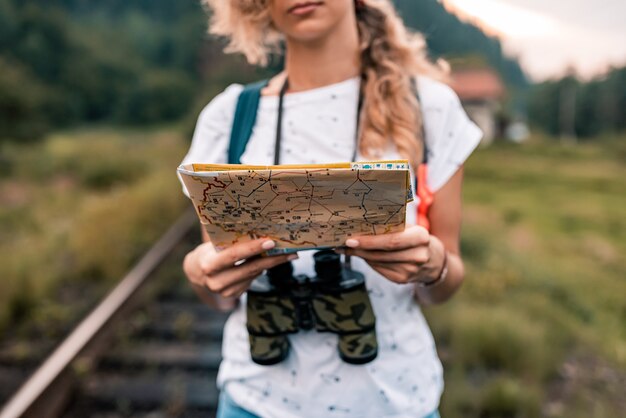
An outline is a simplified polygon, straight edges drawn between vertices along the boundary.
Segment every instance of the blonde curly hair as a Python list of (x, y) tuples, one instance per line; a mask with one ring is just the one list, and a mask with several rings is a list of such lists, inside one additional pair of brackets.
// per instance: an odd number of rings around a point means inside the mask
[[(364, 93), (365, 99), (362, 111), (361, 125), (360, 152), (369, 158), (376, 158), (380, 156), (391, 139), (399, 152), (415, 166), (421, 162), (423, 153), (422, 122), (421, 112), (411, 85), (416, 74), (422, 74), (438, 79), (445, 79), (449, 67), (442, 61), (434, 63), (428, 59), (425, 39), (421, 34), (408, 31), (390, 0), (369, 0), (357, 8), (356, 13), (361, 53), (361, 73), (364, 78)], [(269, 12), (270, 0), (202, 0), (212, 13), (208, 32), (230, 39), (224, 52), (244, 54), (249, 63), (265, 66), (271, 54), (280, 52), (280, 46), (284, 37), (273, 25)]]

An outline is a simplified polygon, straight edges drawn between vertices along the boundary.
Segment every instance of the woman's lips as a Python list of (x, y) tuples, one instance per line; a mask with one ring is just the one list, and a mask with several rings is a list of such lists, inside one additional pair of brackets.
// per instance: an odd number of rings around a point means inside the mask
[(311, 2), (309, 3), (305, 3), (301, 5), (298, 5), (290, 9), (289, 12), (292, 14), (300, 16), (303, 15), (308, 14), (312, 12), (322, 4), (321, 2)]

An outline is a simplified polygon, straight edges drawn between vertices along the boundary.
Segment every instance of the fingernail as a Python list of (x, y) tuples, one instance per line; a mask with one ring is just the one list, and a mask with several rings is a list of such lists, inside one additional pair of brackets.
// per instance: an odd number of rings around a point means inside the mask
[(295, 260), (299, 258), (298, 254), (292, 254), (287, 257), (288, 262), (289, 261), (291, 261)]
[(274, 241), (273, 240), (269, 240), (262, 243), (262, 249), (267, 250), (273, 249), (275, 246), (276, 245)]
[(354, 239), (348, 239), (346, 242), (346, 246), (350, 247), (351, 248), (355, 248), (359, 246), (359, 241), (358, 241)]

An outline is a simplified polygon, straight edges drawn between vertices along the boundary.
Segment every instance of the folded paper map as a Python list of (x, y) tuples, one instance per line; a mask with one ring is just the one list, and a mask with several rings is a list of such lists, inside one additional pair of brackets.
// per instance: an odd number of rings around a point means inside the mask
[(221, 250), (235, 243), (268, 236), (277, 243), (273, 253), (342, 246), (350, 236), (381, 234), (402, 231), (405, 224), (406, 203), (412, 199), (409, 166), (406, 160), (351, 163), (265, 166), (194, 164), (182, 165), (178, 169), (202, 224), (216, 247)]

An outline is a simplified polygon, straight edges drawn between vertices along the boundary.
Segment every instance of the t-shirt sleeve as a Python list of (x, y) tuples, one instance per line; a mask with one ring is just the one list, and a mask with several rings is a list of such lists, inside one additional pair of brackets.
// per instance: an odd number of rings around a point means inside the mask
[[(199, 163), (214, 164), (218, 164), (227, 163), (227, 155), (235, 109), (239, 94), (242, 90), (243, 86), (239, 84), (232, 84), (219, 94), (204, 107), (199, 116), (195, 128), (191, 145), (181, 164)], [(184, 194), (189, 198), (189, 194), (182, 180), (181, 176), (177, 173)]]
[(481, 141), (483, 133), (476, 123), (472, 122), (463, 108), (457, 95), (449, 86), (433, 80), (419, 77), (418, 82), (428, 149), (428, 185), (433, 192), (444, 186), (471, 154)]

